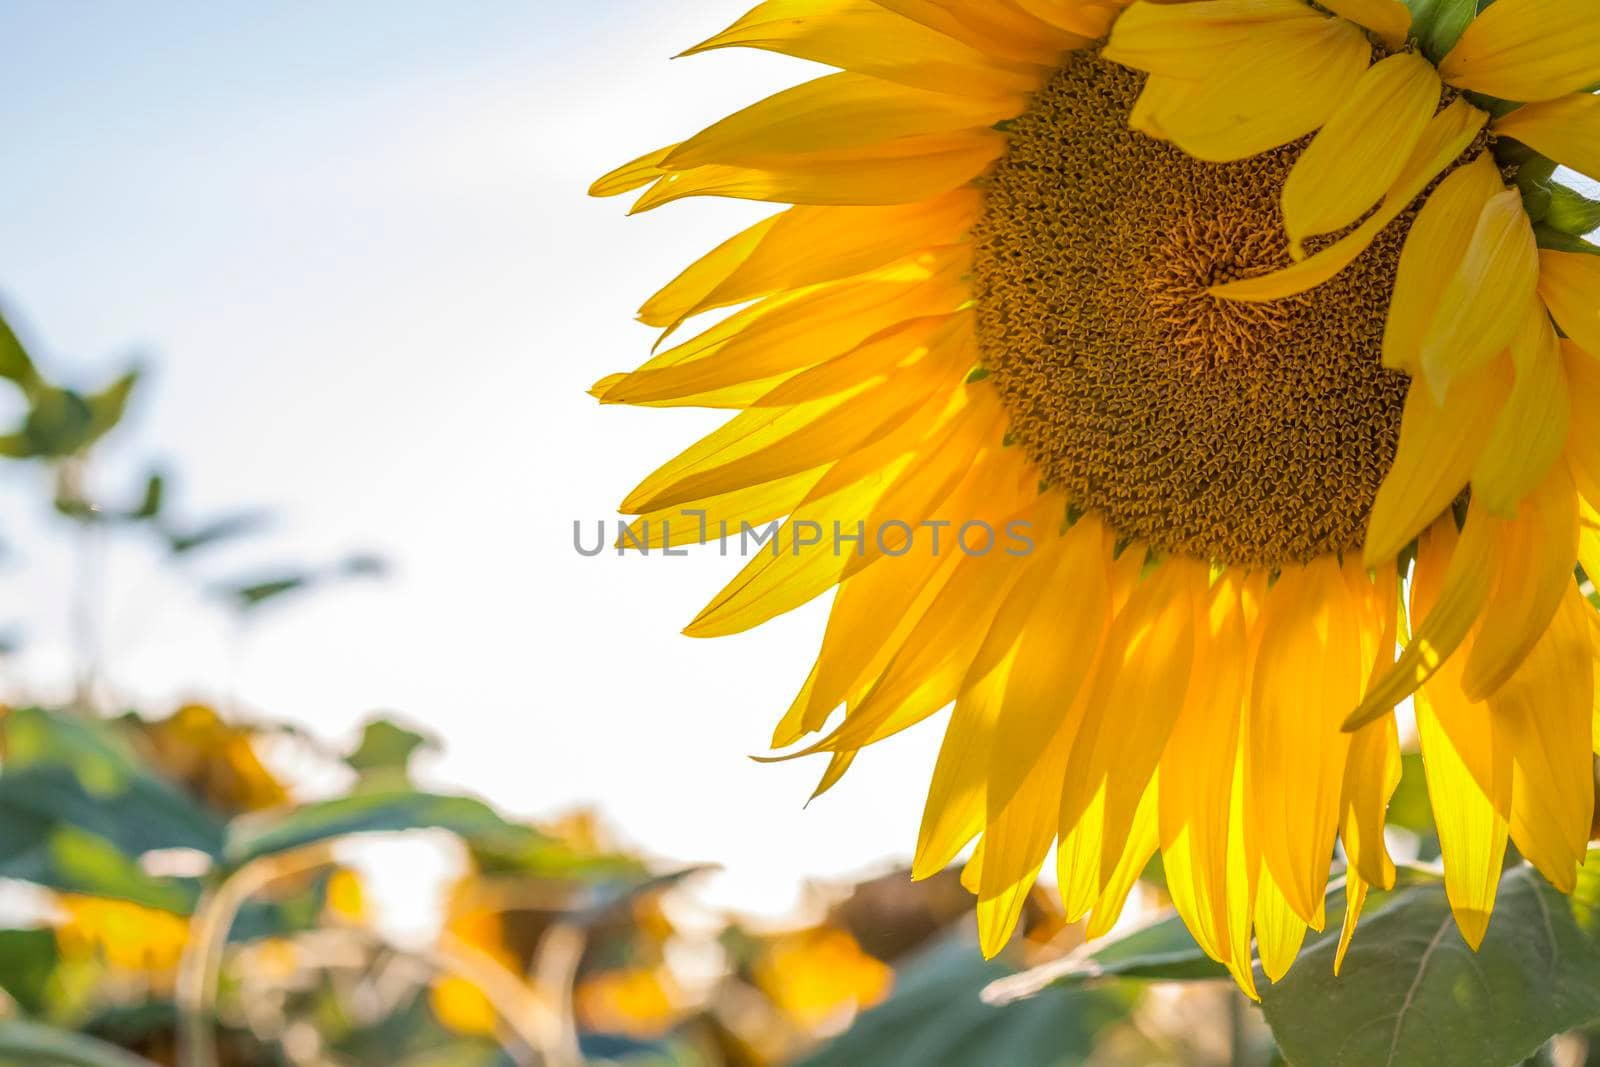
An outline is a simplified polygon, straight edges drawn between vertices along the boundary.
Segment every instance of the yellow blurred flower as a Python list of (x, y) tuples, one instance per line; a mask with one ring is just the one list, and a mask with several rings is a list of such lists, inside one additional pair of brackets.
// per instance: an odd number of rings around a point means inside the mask
[(780, 936), (768, 943), (751, 968), (754, 980), (779, 1009), (802, 1028), (812, 1031), (857, 1011), (867, 1009), (888, 997), (893, 985), (893, 969), (863, 951), (855, 938), (842, 929), (825, 926)]

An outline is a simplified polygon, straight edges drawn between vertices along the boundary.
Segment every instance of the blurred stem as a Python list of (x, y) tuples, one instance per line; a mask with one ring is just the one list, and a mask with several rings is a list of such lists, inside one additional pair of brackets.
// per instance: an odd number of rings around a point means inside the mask
[(86, 469), (81, 456), (65, 460), (56, 468), (57, 498), (74, 501), (85, 510), (83, 517), (69, 519), (76, 525), (76, 574), (72, 614), (72, 626), (77, 664), (73, 708), (82, 715), (94, 712), (104, 652), (101, 636), (100, 610), (104, 584), (105, 544), (103, 532), (93, 518), (93, 507), (85, 492)]
[[(437, 972), (468, 981), (484, 995), (499, 1016), (507, 1032), (506, 1050), (520, 1067), (531, 1067), (535, 1059), (544, 1067), (582, 1067), (570, 1011), (572, 984), (585, 942), (580, 929), (558, 923), (541, 943), (539, 966), (541, 981), (548, 969), (562, 997), (560, 1011), (552, 1012), (520, 977), (487, 954), (446, 932), (435, 949), (414, 954)], [(334, 841), (324, 841), (249, 862), (205, 893), (193, 921), (190, 938), (179, 965), (176, 987), (178, 1018), (176, 1067), (218, 1067), (215, 1037), (215, 1007), (224, 956), (231, 926), (245, 902), (273, 882), (309, 872), (334, 863)], [(567, 930), (552, 942), (549, 935)]]
[(577, 974), (587, 943), (587, 935), (583, 928), (574, 924), (558, 921), (548, 928), (538, 942), (530, 976), (536, 987), (555, 993), (559, 999), (552, 1017), (552, 1028), (543, 1047), (546, 1067), (578, 1067), (583, 1062), (578, 1040), (574, 999)]
[(281, 854), (259, 858), (244, 865), (205, 893), (192, 923), (190, 938), (180, 961), (175, 991), (178, 1015), (176, 1067), (217, 1067), (214, 1014), (217, 989), (229, 933), (240, 908), (249, 898), (277, 880), (323, 867), (332, 861), (332, 845), (327, 842), (319, 842)]

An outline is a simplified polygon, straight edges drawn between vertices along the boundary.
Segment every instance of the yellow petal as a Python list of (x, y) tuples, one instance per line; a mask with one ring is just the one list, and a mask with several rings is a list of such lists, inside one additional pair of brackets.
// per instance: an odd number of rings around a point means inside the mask
[(1303, 944), (1309, 924), (1289, 905), (1287, 896), (1277, 884), (1267, 869), (1263, 866), (1257, 890), (1255, 922), (1257, 945), (1263, 970), (1270, 981), (1276, 983), (1288, 973)]
[[(1383, 837), (1387, 806), (1401, 778), (1401, 762), (1398, 729), (1394, 715), (1384, 715), (1354, 733), (1345, 772), (1340, 835), (1354, 872), (1358, 872), (1370, 883), (1388, 889), (1394, 884), (1395, 869)], [(1366, 626), (1377, 625), (1379, 632), (1373, 651), (1372, 685), (1379, 681), (1392, 667), (1397, 649), (1399, 612), (1397, 602), (1399, 583), (1393, 563), (1379, 567), (1371, 601), (1375, 618), (1367, 619)], [(1347, 578), (1352, 567), (1347, 564)]]
[(1347, 876), (1345, 889), (1346, 899), (1346, 910), (1333, 969), (1335, 976), (1339, 976), (1353, 938), (1368, 893), (1368, 885), (1357, 872), (1351, 871)]
[(870, 692), (849, 713), (840, 728), (810, 748), (787, 759), (822, 751), (859, 749), (915, 725), (954, 700), (997, 612), (1026, 569), (1026, 562), (997, 551), (984, 557), (958, 555), (952, 576)]
[(1448, 84), (1508, 100), (1539, 101), (1557, 97), (1600, 83), (1600, 23), (1589, 0), (1501, 0), (1480, 12), (1439, 67)]
[(1287, 268), (1273, 273), (1210, 288), (1210, 295), (1246, 302), (1270, 302), (1308, 291), (1332, 279), (1355, 260), (1388, 225), (1401, 215), (1438, 175), (1467, 149), (1487, 121), (1488, 115), (1458, 98), (1432, 119), (1398, 179), (1386, 195), (1379, 209), (1357, 228), (1327, 248)]
[(1402, 51), (1409, 35), (1412, 22), (1410, 11), (1401, 0), (1323, 0), (1322, 5), (1335, 14), (1354, 22), (1372, 31), (1393, 51)]
[(1008, 906), (980, 913), (980, 939), (987, 956), (1002, 949), (1020, 915), (1019, 883), (1031, 884), (1057, 833), (1063, 778), (1083, 715), (1085, 688), (1093, 674), (1111, 618), (1106, 538), (1097, 521), (1079, 521), (1062, 540), (1060, 564), (1040, 585), (1021, 587), (1018, 594), (1034, 602), (1034, 608), (1018, 639), (991, 754), (986, 804), (987, 849), (979, 900), (998, 899)]
[(1541, 250), (1539, 292), (1561, 329), (1580, 347), (1596, 359), (1600, 359), (1600, 256), (1545, 250)]
[(1420, 362), (1436, 399), (1441, 399), (1460, 375), (1488, 362), (1507, 348), (1536, 305), (1539, 276), (1539, 249), (1519, 191), (1510, 188), (1490, 199), (1484, 208), (1466, 252), (1442, 294), (1433, 323), (1423, 341)]
[(1569, 577), (1559, 614), (1516, 676), (1489, 701), (1499, 736), (1512, 750), (1514, 777), (1510, 832), (1519, 849), (1562, 893), (1575, 889), (1577, 868), (1584, 863), (1594, 811), (1593, 759), (1590, 753), (1591, 718), (1594, 696), (1593, 662), (1588, 605)]
[(700, 312), (741, 303), (785, 289), (797, 289), (854, 276), (899, 261), (923, 249), (959, 243), (976, 221), (982, 203), (976, 190), (962, 188), (928, 202), (887, 207), (845, 208), (796, 207), (756, 224), (704, 256), (646, 302), (640, 312), (640, 320), (654, 327), (669, 328)]
[[(1246, 158), (1296, 140), (1324, 125), (1353, 93), (1370, 61), (1370, 44), (1356, 26), (1338, 19), (1268, 23), (1232, 50), (1225, 64), (1212, 63), (1208, 73), (1181, 93), (1164, 92), (1153, 102), (1142, 99), (1129, 124), (1153, 137), (1170, 141), (1195, 158), (1218, 163)], [(1211, 9), (1227, 0), (1212, 0), (1204, 5), (1171, 5), (1157, 10)], [(1127, 14), (1117, 22), (1117, 31), (1128, 20)], [(1196, 55), (1215, 56), (1195, 48)]]
[(1256, 662), (1251, 701), (1251, 763), (1258, 805), (1257, 824), (1263, 861), (1295, 913), (1310, 922), (1323, 897), (1342, 806), (1341, 796), (1350, 739), (1342, 730), (1343, 719), (1358, 702), (1365, 677), (1355, 608), (1337, 562), (1323, 558), (1304, 568), (1286, 568), (1268, 596), (1261, 623), (1263, 634)]
[(1091, 939), (1101, 937), (1110, 932), (1122, 914), (1130, 893), (1158, 848), (1158, 811), (1160, 782), (1159, 773), (1150, 780), (1139, 803), (1120, 858), (1113, 869), (1106, 888), (1094, 909), (1085, 935)]
[(1197, 653), (1187, 699), (1162, 758), (1159, 815), (1160, 841), (1169, 895), (1202, 947), (1220, 961), (1229, 953), (1227, 896), (1229, 811), (1239, 739), (1238, 723), (1245, 694), (1247, 639), (1240, 574), (1229, 572), (1220, 577), (1210, 591), (1205, 615), (1197, 632)]
[[(949, 249), (932, 252), (856, 279), (768, 299), (733, 315), (689, 341), (660, 354), (607, 390), (603, 402), (638, 404), (696, 398), (732, 385), (786, 377), (862, 346), (866, 341), (902, 342), (904, 356), (929, 340), (924, 328), (935, 324), (920, 320), (955, 311), (966, 299), (967, 287), (961, 278), (971, 267), (970, 249)], [(900, 328), (916, 335), (884, 339), (882, 333)]]
[(1518, 503), (1531, 492), (1560, 460), (1568, 439), (1572, 405), (1560, 343), (1542, 303), (1535, 302), (1524, 326), (1512, 341), (1511, 354), (1516, 376), (1513, 387), (1472, 476), (1472, 492), (1491, 512), (1503, 517), (1515, 516)]
[(1063, 31), (1091, 40), (1104, 37), (1128, 0), (1015, 0), (1017, 6), (1037, 18)]
[(1363, 216), (1392, 186), (1438, 107), (1441, 85), (1433, 66), (1420, 56), (1402, 53), (1384, 59), (1364, 72), (1348, 99), (1339, 106), (1294, 165), (1282, 191), (1285, 228), (1296, 248), (1307, 237), (1343, 229)]
[(1569, 341), (1562, 341), (1562, 357), (1572, 399), (1572, 429), (1567, 442), (1568, 463), (1580, 494), (1593, 505), (1600, 507), (1600, 361), (1591, 357)]
[(1415, 373), (1420, 369), (1420, 355), (1425, 337), (1434, 320), (1445, 289), (1457, 265), (1462, 261), (1487, 201), (1504, 190), (1503, 178), (1488, 153), (1445, 176), (1419, 213), (1405, 241), (1386, 322), (1382, 362), (1388, 367)]
[(951, 577), (957, 557), (953, 555), (940, 556), (924, 551), (889, 560), (847, 579), (836, 596), (814, 670), (775, 734), (772, 747), (781, 748), (797, 743), (804, 734), (821, 730), (831, 713), (870, 681), (880, 676)]
[(818, 469), (750, 488), (733, 491), (698, 502), (692, 511), (677, 507), (646, 513), (630, 523), (627, 532), (617, 539), (618, 549), (673, 549), (720, 540), (725, 535), (737, 538), (745, 522), (755, 527), (789, 514), (800, 504), (822, 476), (822, 470)]
[[(1459, 927), (1468, 944), (1476, 948), (1486, 933), (1500, 878), (1511, 810), (1512, 772), (1511, 749), (1496, 733), (1495, 719), (1486, 704), (1470, 702), (1460, 690), (1460, 657), (1447, 661), (1417, 694), (1415, 708), (1428, 791), (1444, 859), (1446, 890)], [(1420, 560), (1412, 591), (1413, 615), (1428, 618), (1436, 611), (1434, 600), (1442, 597), (1433, 569), (1423, 567)]]
[(1345, 730), (1355, 730), (1385, 715), (1443, 667), (1460, 647), (1483, 612), (1493, 586), (1499, 537), (1496, 522), (1479, 504), (1471, 506), (1464, 531), (1458, 537), (1453, 516), (1447, 514), (1438, 519), (1419, 540), (1416, 580), (1437, 591), (1428, 600), (1428, 614), (1419, 617), (1411, 640), (1392, 667), (1371, 685), (1359, 706), (1344, 724)]
[(999, 715), (1007, 670), (992, 673), (960, 696), (953, 710), (930, 785), (913, 866), (913, 878), (921, 880), (942, 872), (962, 849), (981, 833), (985, 822), (986, 784), (996, 721)]
[(1027, 104), (1023, 93), (997, 99), (958, 97), (896, 84), (865, 75), (845, 72), (829, 75), (777, 93), (718, 122), (679, 145), (660, 163), (663, 171), (680, 171), (710, 165), (754, 167), (783, 166), (788, 159), (890, 143), (906, 139), (985, 127), (1018, 114)]
[(883, 7), (968, 45), (985, 55), (1006, 61), (1054, 68), (1065, 50), (1081, 47), (1086, 43), (1081, 37), (1061, 31), (1009, 4), (995, 3), (974, 3), (969, 0), (875, 0)]
[(1543, 155), (1600, 181), (1600, 97), (1590, 93), (1576, 93), (1544, 102), (1525, 105), (1493, 124), (1501, 136), (1514, 138)]
[(1466, 698), (1479, 701), (1496, 692), (1511, 677), (1547, 628), (1572, 580), (1578, 554), (1578, 502), (1570, 475), (1564, 467), (1556, 469), (1524, 503), (1516, 520), (1498, 522), (1497, 577), (1460, 684)]
[(1248, 761), (1248, 703), (1241, 707), (1240, 742), (1235, 758), (1232, 794), (1229, 807), (1227, 855), (1227, 952), (1222, 958), (1242, 990), (1254, 1001), (1260, 1000), (1254, 976), (1252, 956), (1252, 932), (1255, 922), (1258, 884), (1263, 874), (1252, 818), (1246, 808), (1246, 798), (1251, 795)]
[[(1066, 770), (1067, 782), (1061, 795), (1060, 818), (1063, 839), (1086, 833), (1101, 837), (1099, 894), (1117, 862), (1148, 779), (1154, 773), (1186, 698), (1195, 655), (1198, 606), (1202, 604), (1208, 576), (1204, 564), (1176, 558), (1165, 561), (1151, 577), (1140, 583), (1114, 621), (1106, 645), (1107, 652), (1087, 701), (1080, 733)], [(1102, 827), (1085, 824), (1084, 816), (1098, 799)], [(1082, 884), (1077, 873), (1062, 883)]]
[(684, 465), (669, 476), (653, 475), (623, 503), (624, 513), (637, 513), (677, 506), (807, 471), (875, 443), (906, 422), (926, 404), (942, 407), (953, 385), (950, 364), (936, 360), (927, 368), (919, 365), (868, 387), (810, 402), (775, 409), (776, 417), (769, 421), (752, 418), (747, 421), (757, 432), (743, 434), (723, 449), (711, 452), (701, 461)]
[(688, 197), (715, 196), (769, 202), (831, 206), (862, 206), (908, 204), (944, 194), (977, 178), (1005, 151), (1005, 136), (990, 129), (972, 129), (950, 133), (907, 137), (888, 143), (772, 160), (759, 167), (711, 165), (663, 174), (636, 203), (629, 214), (638, 214)]
[(1394, 558), (1406, 544), (1448, 507), (1468, 481), (1488, 443), (1482, 428), (1494, 425), (1510, 386), (1510, 357), (1470, 373), (1455, 384), (1440, 407), (1422, 383), (1413, 381), (1402, 416), (1400, 441), (1395, 463), (1379, 490), (1371, 514), (1364, 555), (1369, 566)]
[(925, 89), (990, 97), (1032, 90), (1039, 75), (1028, 68), (1005, 64), (944, 34), (915, 23), (869, 0), (767, 0), (720, 34), (686, 51), (685, 56), (732, 46), (763, 49)]
[(1101, 56), (1107, 60), (1153, 74), (1196, 80), (1216, 73), (1217, 56), (1261, 41), (1266, 35), (1274, 44), (1297, 34), (1322, 32), (1322, 18), (1299, 0), (1212, 0), (1204, 4), (1135, 4), (1119, 17)]
[(588, 194), (595, 197), (611, 197), (636, 190), (657, 180), (663, 173), (660, 163), (678, 147), (674, 144), (648, 153), (621, 166), (594, 182)]

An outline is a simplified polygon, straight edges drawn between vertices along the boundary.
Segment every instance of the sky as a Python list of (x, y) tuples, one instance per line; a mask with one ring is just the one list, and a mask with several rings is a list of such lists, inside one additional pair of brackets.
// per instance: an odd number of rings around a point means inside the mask
[[(214, 2), (153, 8), (107, 1), (10, 0), (0, 8), (0, 92), (9, 102), (0, 186), (0, 301), (46, 367), (91, 386), (137, 358), (151, 371), (103, 484), (130, 487), (148, 462), (171, 464), (178, 511), (196, 519), (245, 505), (277, 516), (269, 536), (208, 561), (180, 580), (152, 578), (149, 553), (117, 551), (102, 566), (107, 670), (122, 694), (157, 708), (189, 696), (223, 700), (341, 741), (379, 709), (440, 735), (447, 747), (424, 767), (429, 783), (481, 794), (514, 815), (547, 816), (594, 804), (627, 842), (665, 861), (723, 864), (705, 891), (710, 902), (775, 916), (794, 905), (803, 880), (874, 873), (908, 857), (942, 727), (936, 721), (866, 752), (839, 788), (807, 807), (820, 763), (753, 764), (811, 664), (827, 605), (815, 604), (745, 636), (698, 643), (679, 632), (735, 569), (712, 551), (686, 559), (580, 557), (572, 525), (610, 518), (626, 489), (719, 421), (712, 413), (601, 408), (584, 393), (599, 376), (641, 363), (654, 337), (632, 319), (638, 304), (693, 257), (765, 212), (754, 205), (698, 200), (629, 220), (624, 202), (586, 198), (593, 177), (796, 80), (799, 64), (759, 53), (669, 59), (742, 13), (739, 2), (484, 0), (469, 7), (413, 0)], [(14, 697), (60, 691), (71, 675), (71, 597), (78, 549), (39, 513), (33, 475), (0, 469), (0, 622), (26, 619), (27, 650), (8, 684)], [(379, 551), (395, 566), (392, 579), (275, 607), (243, 635), (196, 591), (208, 580), (357, 551)]]
[[(711, 902), (776, 916), (793, 905), (803, 880), (874, 872), (910, 855), (940, 730), (936, 723), (867, 754), (834, 794), (805, 807), (822, 764), (753, 764), (812, 662), (825, 603), (742, 637), (697, 643), (679, 631), (732, 575), (731, 559), (583, 558), (573, 550), (573, 522), (614, 518), (620, 497), (665, 458), (717, 423), (708, 413), (603, 409), (584, 392), (599, 376), (641, 363), (655, 337), (632, 319), (640, 302), (691, 259), (764, 212), (752, 205), (696, 201), (630, 221), (624, 201), (591, 201), (584, 191), (598, 174), (795, 80), (796, 62), (733, 52), (673, 62), (670, 57), (741, 14), (740, 5), (490, 0), (470, 6), (389, 0), (171, 5), (12, 0), (0, 8), (0, 89), (10, 101), (0, 197), (0, 301), (42, 363), (73, 382), (94, 386), (135, 358), (151, 371), (129, 429), (115, 440), (105, 489), (129, 492), (147, 461), (171, 464), (178, 513), (198, 520), (239, 506), (268, 508), (276, 518), (269, 534), (201, 563), (184, 582), (151, 578), (148, 553), (115, 551), (102, 567), (108, 672), (121, 691), (150, 705), (233, 694), (241, 707), (343, 740), (374, 710), (389, 710), (445, 739), (444, 754), (424, 766), (431, 783), (481, 794), (514, 815), (547, 816), (592, 803), (627, 842), (669, 862), (719, 862), (726, 870), (704, 888)], [(71, 678), (71, 603), (76, 551), (39, 513), (33, 476), (0, 471), (0, 620), (27, 620), (27, 646), (11, 688), (36, 695)], [(206, 580), (334, 559), (355, 549), (386, 555), (394, 577), (274, 607), (243, 636), (194, 590)]]

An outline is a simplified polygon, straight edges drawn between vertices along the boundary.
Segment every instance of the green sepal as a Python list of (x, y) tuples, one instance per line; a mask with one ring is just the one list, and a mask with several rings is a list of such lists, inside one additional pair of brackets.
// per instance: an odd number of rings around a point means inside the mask
[(1593, 200), (1560, 183), (1552, 183), (1550, 188), (1551, 198), (1550, 208), (1542, 220), (1545, 227), (1563, 234), (1581, 237), (1600, 229), (1600, 200)]
[(1478, 0), (1405, 0), (1413, 15), (1412, 34), (1417, 40), (1424, 55), (1431, 61), (1437, 64), (1453, 49), (1463, 33), (1478, 11)]
[(1558, 231), (1544, 224), (1538, 224), (1533, 228), (1540, 248), (1556, 251), (1600, 256), (1600, 246), (1590, 242), (1579, 236)]
[(1553, 179), (1557, 166), (1555, 162), (1537, 154), (1532, 154), (1518, 165), (1516, 184), (1521, 193), (1526, 213), (1532, 222), (1539, 223), (1548, 216), (1553, 198)]

